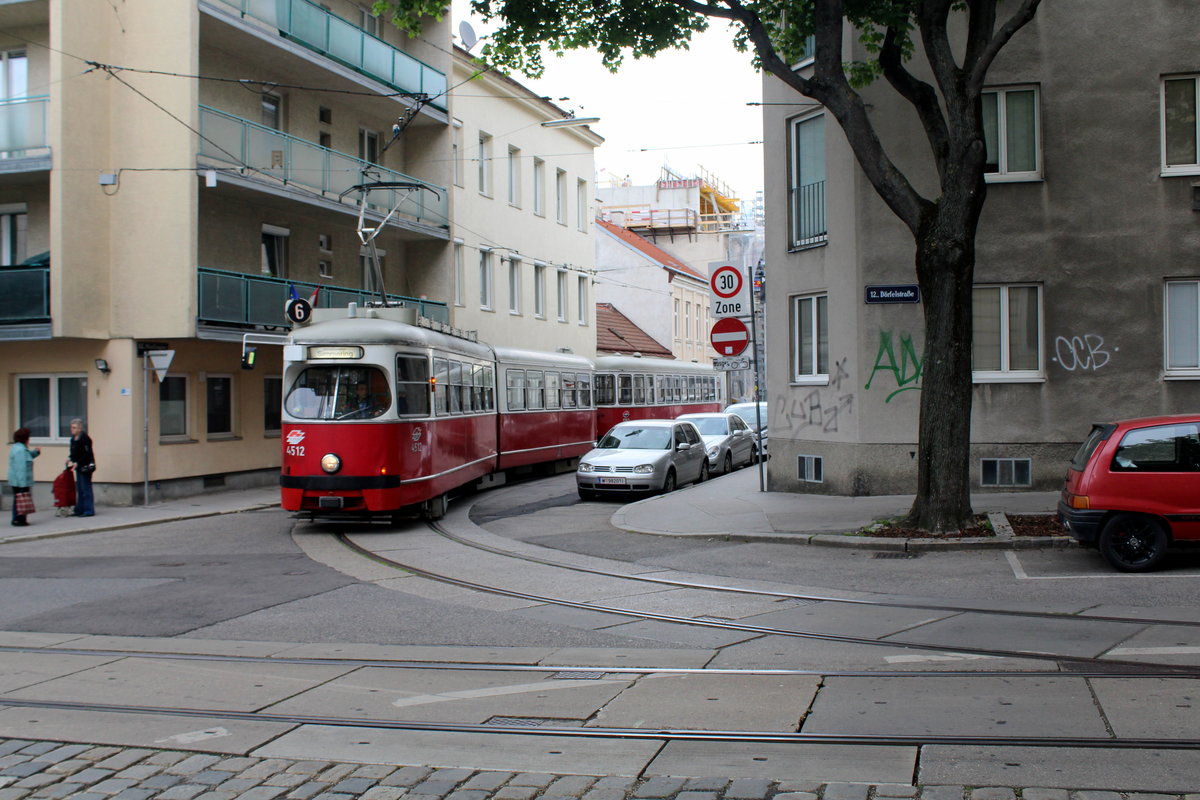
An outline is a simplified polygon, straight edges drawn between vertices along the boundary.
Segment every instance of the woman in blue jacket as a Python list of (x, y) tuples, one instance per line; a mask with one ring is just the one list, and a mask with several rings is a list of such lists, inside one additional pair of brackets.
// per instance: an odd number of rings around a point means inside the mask
[(33, 481), (32, 468), (33, 459), (41, 454), (40, 448), (27, 446), (32, 431), (22, 426), (13, 433), (13, 443), (10, 448), (8, 470), (8, 482), (14, 494), (12, 520), (12, 526), (24, 526), (29, 524), (25, 516), (33, 510), (30, 489)]

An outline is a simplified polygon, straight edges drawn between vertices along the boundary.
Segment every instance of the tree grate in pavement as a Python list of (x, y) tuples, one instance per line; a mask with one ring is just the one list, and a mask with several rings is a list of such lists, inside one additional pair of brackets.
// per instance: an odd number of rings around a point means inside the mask
[(508, 727), (517, 727), (534, 728), (557, 723), (560, 721), (550, 718), (535, 718), (507, 717), (497, 716), (488, 719), (484, 724), (485, 726)]
[(552, 675), (550, 679), (561, 680), (599, 680), (606, 674), (602, 671), (561, 671)]

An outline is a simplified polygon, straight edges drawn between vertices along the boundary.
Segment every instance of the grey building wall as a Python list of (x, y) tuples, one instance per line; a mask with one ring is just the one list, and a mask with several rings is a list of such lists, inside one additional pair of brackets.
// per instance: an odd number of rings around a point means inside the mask
[[(1071, 454), (1094, 421), (1200, 409), (1200, 381), (1164, 378), (1164, 300), (1166, 279), (1200, 277), (1200, 214), (1191, 205), (1197, 175), (1162, 176), (1161, 88), (1164, 75), (1200, 73), (1199, 21), (1191, 4), (1159, 0), (1134, 5), (1114, 0), (1063, 0), (1040, 7), (1036, 21), (1017, 34), (990, 71), (988, 86), (1033, 85), (1038, 91), (1042, 175), (1039, 180), (990, 184), (977, 244), (976, 284), (1027, 282), (1041, 287), (1041, 371), (1035, 382), (976, 383), (973, 418), (973, 490), (980, 490), (980, 458), (1031, 458), (1032, 489), (1057, 489)], [(787, 229), (788, 120), (813, 110), (810, 102), (768, 75), (764, 79), (766, 162), (769, 358), (767, 363), (771, 436), (770, 489), (848, 494), (911, 493), (915, 488), (919, 373), (924, 343), (922, 309), (917, 305), (866, 305), (865, 285), (916, 283), (912, 237), (863, 178), (832, 115), (826, 117), (828, 243), (790, 251)], [(865, 92), (888, 152), (927, 198), (936, 192), (928, 147), (911, 108), (882, 81)], [(791, 382), (791, 297), (823, 290), (829, 297), (829, 377), (816, 385)], [(798, 480), (798, 455), (823, 457), (822, 483)]]

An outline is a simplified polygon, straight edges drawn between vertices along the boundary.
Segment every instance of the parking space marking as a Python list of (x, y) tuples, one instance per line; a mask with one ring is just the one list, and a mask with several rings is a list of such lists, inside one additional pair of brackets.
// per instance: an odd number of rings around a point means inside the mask
[[(1114, 579), (1141, 578), (1146, 576), (1140, 573), (1100, 572), (1091, 572), (1079, 574), (1031, 576), (1024, 569), (1014, 551), (1005, 551), (1005, 556), (1013, 572), (1015, 578), (1019, 580), (1057, 580), (1080, 579), (1094, 580), (1099, 579)], [(1196, 579), (1200, 578), (1200, 573), (1178, 574), (1164, 574), (1156, 572), (1153, 577), (1157, 580), (1168, 578), (1177, 578)]]

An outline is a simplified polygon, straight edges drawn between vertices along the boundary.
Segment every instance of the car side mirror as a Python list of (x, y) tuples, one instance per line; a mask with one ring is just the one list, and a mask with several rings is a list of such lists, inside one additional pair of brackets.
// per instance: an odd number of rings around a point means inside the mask
[(681, 442), (676, 444), (676, 451), (684, 451), (690, 449), (691, 445), (685, 442)]

